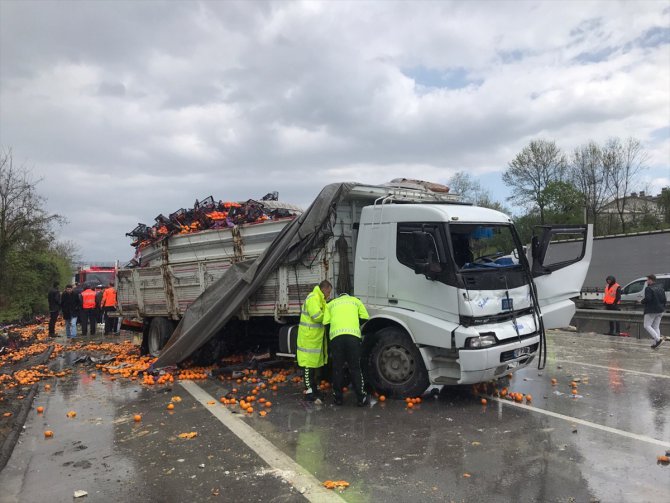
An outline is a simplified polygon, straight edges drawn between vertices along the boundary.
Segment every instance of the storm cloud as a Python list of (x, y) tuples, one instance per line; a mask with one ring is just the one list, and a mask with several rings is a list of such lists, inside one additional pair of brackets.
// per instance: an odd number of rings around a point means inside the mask
[(384, 182), (400, 175), (444, 182), (456, 171), (468, 170), (500, 199), (507, 194), (498, 181), (507, 163), (533, 137), (551, 138), (567, 151), (589, 139), (634, 136), (642, 140), (651, 159), (643, 183), (654, 191), (670, 182), (670, 9), (667, 2), (581, 2), (568, 7), (562, 2), (110, 2), (5, 1), (0, 2), (0, 144), (13, 147), (15, 160), (32, 168), (51, 209), (70, 219), (60, 238), (76, 241), (85, 260), (125, 260), (133, 254), (125, 234), (140, 221), (152, 223), (155, 215), (191, 205), (196, 198), (248, 199), (278, 189), (281, 199), (306, 206), (324, 184), (334, 181)]

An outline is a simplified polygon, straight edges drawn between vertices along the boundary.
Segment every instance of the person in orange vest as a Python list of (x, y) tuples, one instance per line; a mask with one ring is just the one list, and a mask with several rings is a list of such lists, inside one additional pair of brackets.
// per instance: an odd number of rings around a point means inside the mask
[[(621, 300), (621, 288), (614, 276), (611, 275), (606, 278), (606, 285), (603, 300), (606, 310), (620, 311), (619, 305)], [(620, 336), (620, 328), (619, 321), (609, 321), (609, 331), (606, 335)]]
[(114, 287), (114, 283), (110, 282), (108, 287), (103, 292), (101, 303), (101, 307), (103, 311), (105, 328), (104, 329), (104, 336), (115, 332), (115, 324), (116, 318), (111, 317), (109, 314), (116, 309), (116, 291)]
[(90, 326), (90, 335), (96, 335), (97, 312), (96, 305), (96, 292), (92, 289), (90, 285), (86, 285), (85, 289), (80, 293), (82, 308), (80, 314), (82, 318), (82, 335), (87, 336), (88, 327)]

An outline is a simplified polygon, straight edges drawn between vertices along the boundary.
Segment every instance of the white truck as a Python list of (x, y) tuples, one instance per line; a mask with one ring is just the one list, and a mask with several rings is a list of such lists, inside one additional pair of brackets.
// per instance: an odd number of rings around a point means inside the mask
[[(271, 335), (278, 355), (293, 355), (301, 303), (317, 282), (327, 278), (334, 286), (353, 285), (353, 293), (367, 305), (371, 319), (363, 326), (363, 365), (373, 388), (392, 396), (414, 396), (433, 384), (471, 384), (499, 378), (542, 358), (545, 329), (568, 326), (576, 307), (570, 299), (578, 296), (589, 266), (593, 235), (590, 226), (539, 226), (530, 247), (523, 247), (511, 218), (495, 210), (463, 204), (454, 195), (432, 189), (436, 186), (402, 179), (383, 185), (352, 184), (344, 197), (335, 204), (328, 220), (326, 236), (300, 263), (279, 264), (205, 349), (217, 355)], [(285, 221), (189, 237), (191, 244), (165, 242), (160, 265), (124, 270), (118, 272), (118, 291), (121, 314), (145, 317), (145, 344), (153, 353), (160, 350), (189, 304), (237, 259), (254, 257), (270, 244), (271, 228), (286, 225)], [(564, 247), (557, 262), (552, 257), (553, 243), (570, 239), (572, 252), (567, 260)], [(181, 249), (181, 260), (174, 260), (172, 247)], [(208, 254), (198, 251), (208, 242)]]

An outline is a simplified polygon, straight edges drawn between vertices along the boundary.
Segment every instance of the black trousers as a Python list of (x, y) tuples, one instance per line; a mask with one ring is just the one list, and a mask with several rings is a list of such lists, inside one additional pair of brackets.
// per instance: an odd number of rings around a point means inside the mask
[(332, 357), (333, 387), (333, 393), (336, 399), (342, 399), (342, 393), (344, 374), (344, 368), (345, 364), (348, 366), (351, 378), (358, 398), (361, 399), (365, 396), (364, 385), (360, 362), (361, 358), (361, 339), (353, 335), (344, 334), (336, 337), (330, 341), (330, 353)]
[(48, 328), (48, 332), (49, 336), (54, 336), (55, 334), (55, 325), (59, 315), (59, 311), (58, 310), (56, 311), (50, 311), (50, 316)]
[(114, 311), (114, 307), (103, 307), (104, 321), (105, 326), (104, 331), (105, 335), (115, 332), (115, 326), (117, 318), (109, 316), (109, 314)]
[[(620, 332), (620, 325), (619, 321), (610, 321), (609, 324), (609, 333), (618, 335)], [(605, 304), (605, 310), (619, 311), (620, 309), (618, 305), (616, 304)]]
[(90, 325), (90, 335), (96, 335), (97, 313), (97, 309), (83, 309), (80, 311), (80, 315), (82, 322), (82, 335), (86, 336)]

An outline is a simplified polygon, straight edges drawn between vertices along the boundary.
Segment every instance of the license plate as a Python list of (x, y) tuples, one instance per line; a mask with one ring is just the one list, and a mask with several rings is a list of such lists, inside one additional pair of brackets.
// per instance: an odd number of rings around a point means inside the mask
[(513, 310), (513, 300), (512, 298), (506, 299), (508, 298), (501, 299), (502, 301), (502, 310), (504, 311), (509, 310), (509, 311)]
[(530, 347), (526, 346), (528, 347), (522, 347), (515, 350), (514, 351), (514, 358), (517, 358), (522, 356), (527, 355), (531, 353)]

